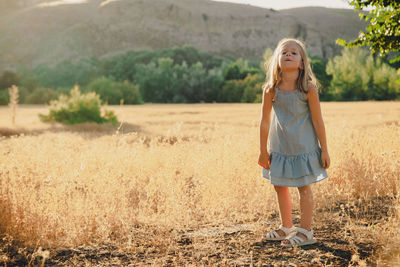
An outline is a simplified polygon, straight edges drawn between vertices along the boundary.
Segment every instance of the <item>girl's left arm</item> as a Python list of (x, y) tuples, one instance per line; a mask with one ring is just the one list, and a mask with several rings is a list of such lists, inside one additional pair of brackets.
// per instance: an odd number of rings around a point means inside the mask
[(317, 89), (311, 84), (309, 86), (309, 91), (307, 94), (308, 101), (313, 125), (319, 139), (322, 151), (322, 158), (323, 164), (325, 168), (329, 167), (330, 163), (329, 155), (328, 152), (326, 136), (324, 123), (322, 117), (319, 98)]

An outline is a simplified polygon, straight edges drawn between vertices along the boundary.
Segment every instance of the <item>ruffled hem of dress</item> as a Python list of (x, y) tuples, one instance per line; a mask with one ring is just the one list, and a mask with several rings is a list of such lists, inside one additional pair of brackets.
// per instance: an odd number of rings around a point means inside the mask
[(287, 155), (277, 152), (271, 152), (270, 154), (271, 166), (269, 172), (271, 176), (287, 178), (296, 178), (305, 176), (309, 175), (318, 174), (326, 170), (323, 167), (320, 159), (321, 151), (323, 150), (319, 147), (314, 151), (300, 154), (296, 155)]
[[(288, 187), (300, 187), (319, 182), (327, 178), (328, 178), (328, 176), (326, 172), (322, 172), (318, 175), (312, 174), (314, 175), (308, 175), (301, 177), (297, 178), (293, 178), (275, 177), (274, 176), (270, 177), (271, 176), (267, 173), (263, 173), (263, 177), (270, 180), (270, 183), (274, 185)], [(265, 168), (263, 171), (267, 171)]]

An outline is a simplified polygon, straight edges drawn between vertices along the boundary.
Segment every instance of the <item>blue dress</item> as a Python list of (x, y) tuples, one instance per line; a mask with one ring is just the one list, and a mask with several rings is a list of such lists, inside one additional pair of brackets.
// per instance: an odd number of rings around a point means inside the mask
[(262, 167), (262, 177), (269, 179), (271, 184), (276, 185), (290, 187), (299, 187), (318, 182), (328, 177), (326, 170), (322, 167), (321, 154), (321, 148), (312, 122), (306, 94), (298, 90), (280, 90), (277, 86), (273, 103), (274, 114), (272, 118), (268, 136), (267, 150), (270, 156), (271, 164), (269, 170)]

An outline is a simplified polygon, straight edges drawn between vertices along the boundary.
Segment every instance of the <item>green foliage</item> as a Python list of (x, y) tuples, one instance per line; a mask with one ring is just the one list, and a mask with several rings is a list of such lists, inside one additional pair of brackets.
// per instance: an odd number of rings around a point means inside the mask
[(310, 62), (311, 67), (318, 81), (320, 82), (321, 86), (319, 96), (321, 101), (329, 101), (334, 99), (334, 97), (330, 89), (330, 82), (332, 78), (332, 76), (327, 74), (326, 70), (327, 60), (324, 59), (318, 56), (309, 56)]
[(147, 102), (154, 102), (171, 103), (184, 102), (188, 103), (199, 102), (210, 102), (215, 101), (218, 94), (218, 91), (223, 82), (222, 73), (218, 68), (207, 70), (204, 68), (201, 62), (189, 66), (185, 61), (181, 64), (173, 64), (172, 58), (160, 58), (156, 64), (152, 62), (146, 65), (142, 64), (137, 66), (137, 74), (135, 78), (135, 83), (139, 85), (143, 99)]
[(261, 104), (262, 100), (262, 93), (263, 93), (262, 89), (262, 85), (264, 81), (263, 78), (264, 78), (262, 75), (258, 74), (248, 74), (246, 78), (243, 80), (244, 90), (243, 95), (241, 99), (241, 102), (252, 103), (256, 102)]
[(90, 83), (87, 87), (86, 91), (91, 92), (95, 92), (100, 96), (101, 100), (109, 104), (119, 104), (121, 99), (123, 98), (122, 92), (118, 91), (120, 90), (115, 90), (114, 85), (113, 87), (114, 82), (111, 80), (105, 77), (101, 77), (97, 79), (96, 79)]
[(19, 88), (18, 86), (19, 99), (19, 103), (23, 104), (26, 103), (26, 100), (29, 95), (30, 94), (31, 94), (28, 89), (22, 86), (20, 86)]
[[(362, 10), (363, 8), (372, 7), (367, 16), (361, 13), (359, 14), (362, 19), (369, 21), (369, 25), (366, 27), (365, 31), (361, 33), (357, 39), (348, 43), (342, 39), (338, 39), (337, 43), (346, 47), (365, 46), (370, 46), (371, 52), (373, 53), (377, 52), (382, 56), (386, 54), (390, 51), (400, 51), (400, 1), (376, 0), (351, 0), (350, 3), (356, 10)], [(400, 61), (400, 56), (395, 57), (391, 62)]]
[(96, 93), (92, 92), (85, 94), (81, 93), (78, 86), (76, 86), (70, 91), (70, 95), (60, 95), (58, 99), (50, 102), (49, 115), (39, 114), (40, 120), (47, 122), (56, 121), (65, 124), (73, 124), (87, 122), (91, 122), (102, 123), (109, 122), (114, 125), (118, 123), (117, 117), (115, 115), (112, 111), (104, 111), (104, 115), (101, 114), (101, 102), (100, 98)]
[(9, 88), (13, 85), (19, 86), (20, 84), (20, 79), (17, 73), (10, 71), (4, 71), (0, 77), (0, 90)]
[(248, 74), (246, 78), (242, 80), (241, 79), (233, 80), (228, 80), (224, 85), (219, 95), (219, 101), (224, 102), (245, 102), (250, 103), (257, 102), (261, 102), (262, 96), (262, 90), (263, 76), (256, 74)]
[(9, 94), (7, 90), (0, 90), (0, 105), (8, 105), (9, 101)]
[(256, 68), (249, 68), (248, 63), (247, 61), (241, 58), (240, 58), (225, 67), (223, 71), (225, 80), (233, 80), (244, 79), (249, 73), (251, 74), (255, 74), (260, 72), (260, 70)]
[(168, 58), (172, 59), (174, 65), (181, 65), (184, 61), (189, 66), (201, 62), (204, 68), (208, 70), (218, 67), (226, 60), (232, 60), (229, 58), (223, 57), (199, 51), (194, 47), (189, 45), (185, 45), (181, 46), (174, 46), (170, 48), (160, 50), (148, 51), (130, 51), (103, 61), (103, 74), (117, 81), (121, 81), (128, 80), (132, 82), (136, 81), (137, 71), (136, 66), (145, 65), (152, 63), (156, 66), (161, 58)]
[[(84, 87), (84, 92), (96, 92), (102, 101), (111, 104), (120, 104), (122, 99), (125, 104), (140, 104), (144, 102), (169, 103), (226, 102), (261, 102), (261, 86), (266, 74), (265, 63), (273, 53), (271, 49), (266, 49), (261, 62), (241, 58), (235, 59), (229, 56), (222, 57), (202, 52), (191, 46), (185, 45), (160, 50), (148, 51), (132, 51), (109, 58), (100, 60), (95, 58), (81, 60), (75, 63), (63, 61), (54, 67), (42, 65), (34, 69), (19, 67), (15, 76), (20, 84), (21, 98), (21, 103), (45, 103), (61, 94), (67, 94), (73, 84), (78, 84)], [(398, 77), (389, 66), (381, 60), (366, 59), (368, 53), (357, 50), (355, 54), (348, 52), (343, 52), (342, 56), (331, 60), (328, 72), (327, 60), (316, 56), (309, 56), (312, 69), (321, 84), (320, 97), (321, 101), (340, 100), (394, 99), (399, 95), (396, 86), (393, 81)], [(388, 61), (392, 58), (399, 55), (399, 52), (390, 52), (383, 61)], [(0, 103), (7, 103), (8, 95), (0, 95)], [(392, 67), (397, 63), (391, 63)], [(11, 77), (10, 73), (5, 77)]]
[(76, 84), (79, 84), (83, 86), (87, 85), (93, 79), (102, 75), (102, 65), (97, 58), (92, 58), (90, 59), (83, 59), (76, 63), (73, 63), (69, 61), (63, 61), (59, 63), (55, 67), (51, 67), (43, 64), (38, 66), (34, 69), (34, 76), (35, 78), (41, 86), (49, 88), (66, 87), (70, 88)]
[(40, 88), (35, 89), (32, 93), (28, 94), (24, 100), (23, 99), (24, 103), (29, 104), (43, 104), (47, 103), (51, 100), (53, 100), (57, 98), (59, 94), (57, 91), (49, 88), (40, 87)]
[(376, 60), (365, 50), (358, 48), (345, 48), (342, 52), (342, 56), (336, 56), (333, 60), (329, 60), (327, 67), (327, 73), (333, 76), (330, 85), (333, 94), (337, 100), (366, 100), (370, 99), (383, 100), (390, 100), (395, 99), (400, 93), (400, 85), (395, 82), (397, 75), (395, 70), (380, 60)]
[(140, 94), (139, 87), (136, 85), (134, 85), (128, 81), (120, 82), (122, 83), (116, 82), (112, 80), (103, 76), (94, 80), (87, 86), (86, 91), (91, 92), (95, 92), (100, 96), (101, 100), (109, 104), (120, 104), (121, 100), (123, 100), (125, 104), (139, 104), (143, 103)]
[(114, 88), (122, 93), (123, 100), (125, 104), (143, 104), (143, 102), (142, 98), (140, 94), (140, 90), (138, 85), (133, 84), (127, 80), (126, 80), (122, 82), (115, 82), (114, 84)]

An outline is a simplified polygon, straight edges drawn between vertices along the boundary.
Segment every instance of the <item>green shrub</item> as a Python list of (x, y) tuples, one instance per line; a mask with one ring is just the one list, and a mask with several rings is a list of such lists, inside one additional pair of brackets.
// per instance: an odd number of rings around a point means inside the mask
[(87, 92), (94, 92), (96, 93), (100, 96), (101, 100), (109, 104), (119, 104), (121, 99), (123, 98), (122, 92), (115, 88), (115, 84), (112, 80), (107, 78), (103, 76), (103, 77), (98, 78), (89, 83), (87, 87)]
[[(8, 105), (9, 103), (9, 94), (8, 90), (0, 90), (0, 105)], [(26, 88), (22, 87), (18, 87), (19, 99), (19, 103), (24, 103), (25, 98), (28, 93)]]
[(106, 77), (103, 76), (94, 80), (87, 86), (86, 91), (89, 92), (95, 92), (100, 95), (101, 100), (109, 104), (120, 104), (122, 98), (125, 104), (142, 104), (143, 102), (140, 93), (139, 87), (131, 83), (127, 80), (123, 82), (116, 82)]
[(0, 105), (7, 105), (9, 102), (9, 94), (7, 90), (0, 90)]
[(34, 89), (33, 92), (27, 95), (23, 102), (27, 104), (41, 104), (50, 103), (48, 102), (57, 98), (59, 94), (58, 95), (57, 91), (49, 88), (39, 87), (41, 88)]
[(125, 104), (143, 104), (143, 101), (140, 92), (139, 86), (131, 83), (127, 80), (123, 81), (125, 82), (115, 82), (114, 84), (114, 88), (122, 93), (123, 99)]
[(219, 68), (215, 68), (207, 70), (200, 61), (190, 66), (184, 61), (180, 64), (174, 64), (172, 58), (160, 58), (156, 64), (152, 62), (146, 65), (140, 63), (136, 68), (137, 72), (135, 78), (135, 84), (139, 85), (141, 95), (146, 102), (169, 103), (179, 103), (208, 102), (216, 101), (217, 97), (223, 82), (222, 72)]
[(226, 81), (222, 88), (218, 97), (220, 102), (240, 102), (249, 103), (260, 102), (262, 95), (262, 90), (263, 76), (256, 74), (248, 74), (245, 79), (241, 79), (231, 80)]
[(243, 81), (244, 87), (245, 87), (242, 98), (241, 97), (241, 102), (248, 103), (261, 103), (263, 90), (262, 89), (263, 80), (263, 76), (262, 76), (258, 74), (248, 74), (246, 78)]
[(54, 121), (66, 124), (73, 124), (87, 122), (94, 122), (99, 123), (110, 122), (114, 125), (118, 123), (116, 115), (111, 111), (104, 111), (104, 117), (101, 113), (101, 101), (99, 96), (95, 93), (91, 92), (84, 94), (81, 93), (78, 86), (75, 86), (70, 92), (70, 96), (62, 94), (57, 100), (50, 101), (50, 111), (48, 115), (40, 114), (39, 115), (40, 120), (46, 122)]

